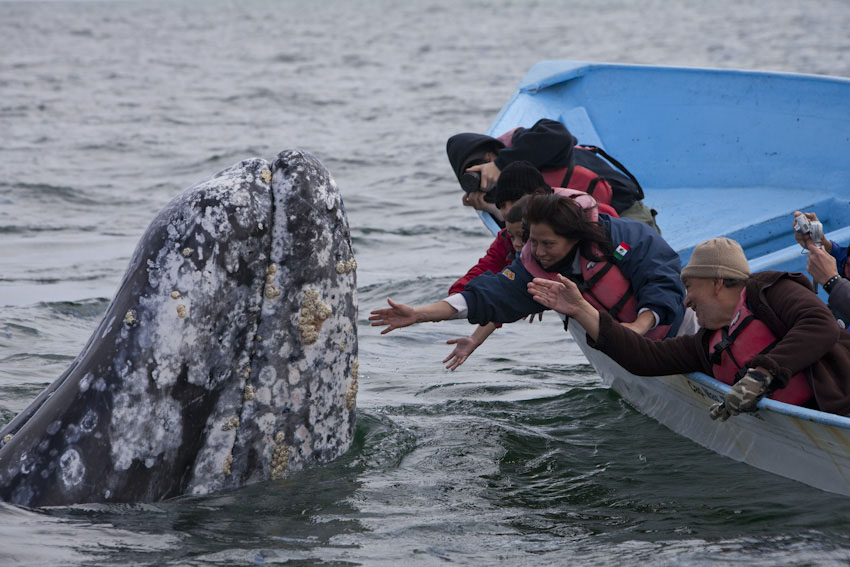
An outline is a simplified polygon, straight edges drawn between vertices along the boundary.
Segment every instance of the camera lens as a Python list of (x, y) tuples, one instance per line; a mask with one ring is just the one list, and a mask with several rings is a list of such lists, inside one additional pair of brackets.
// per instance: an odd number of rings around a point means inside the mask
[(463, 174), (460, 180), (460, 185), (465, 192), (470, 193), (477, 191), (480, 191), (481, 174), (474, 170), (473, 172), (467, 172)]

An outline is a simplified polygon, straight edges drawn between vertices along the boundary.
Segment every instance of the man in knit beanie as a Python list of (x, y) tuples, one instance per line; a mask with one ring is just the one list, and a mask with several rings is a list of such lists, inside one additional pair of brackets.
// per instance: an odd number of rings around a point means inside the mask
[(742, 412), (754, 411), (763, 397), (843, 415), (850, 413), (850, 334), (839, 328), (827, 307), (813, 291), (809, 280), (803, 274), (773, 271), (751, 273), (744, 252), (738, 243), (727, 238), (715, 238), (697, 245), (680, 276), (687, 290), (685, 305), (694, 310), (702, 328), (695, 334), (658, 341), (647, 339), (618, 324), (608, 313), (598, 311), (585, 301), (574, 283), (564, 277), (558, 282), (536, 279), (528, 287), (536, 301), (576, 320), (586, 330), (589, 345), (605, 353), (631, 373), (641, 376), (657, 376), (700, 371), (732, 386), (722, 402), (709, 407), (711, 418), (725, 420)]

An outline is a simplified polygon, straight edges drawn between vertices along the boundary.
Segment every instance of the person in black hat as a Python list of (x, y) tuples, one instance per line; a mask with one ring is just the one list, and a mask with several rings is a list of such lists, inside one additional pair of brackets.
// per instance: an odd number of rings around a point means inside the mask
[(489, 195), (507, 165), (517, 161), (527, 161), (541, 172), (550, 186), (578, 189), (592, 194), (598, 202), (612, 206), (620, 216), (634, 219), (649, 225), (659, 231), (654, 218), (655, 214), (643, 202), (643, 191), (636, 179), (620, 164), (598, 148), (577, 145), (577, 140), (561, 122), (545, 118), (538, 121), (530, 128), (516, 128), (497, 138), (475, 133), (456, 134), (448, 139), (446, 149), (450, 163), (464, 191), (463, 204), (489, 213), (500, 222), (502, 218), (495, 205), (495, 196)]
[(537, 169), (565, 167), (569, 166), (574, 138), (560, 122), (542, 119), (529, 129), (519, 129), (512, 134), (509, 148), (504, 141), (483, 134), (471, 133), (456, 134), (448, 139), (446, 149), (449, 161), (464, 191), (463, 205), (490, 212), (498, 221), (503, 219), (495, 204), (494, 195), (488, 194), (496, 185), (502, 171), (511, 163), (524, 160)]

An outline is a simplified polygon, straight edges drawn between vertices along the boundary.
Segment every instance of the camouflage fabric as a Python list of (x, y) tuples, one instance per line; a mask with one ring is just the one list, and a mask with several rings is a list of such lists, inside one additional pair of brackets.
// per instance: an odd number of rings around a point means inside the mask
[(725, 396), (724, 402), (713, 404), (710, 408), (710, 417), (715, 420), (719, 418), (723, 421), (742, 412), (754, 411), (756, 405), (765, 395), (772, 380), (772, 376), (750, 368), (745, 375), (737, 382), (733, 386)]

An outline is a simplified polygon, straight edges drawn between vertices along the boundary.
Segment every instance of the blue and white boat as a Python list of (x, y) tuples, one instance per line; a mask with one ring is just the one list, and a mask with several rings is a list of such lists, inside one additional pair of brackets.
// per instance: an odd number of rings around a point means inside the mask
[[(664, 236), (686, 264), (695, 245), (709, 238), (725, 235), (741, 243), (753, 270), (805, 271), (805, 258), (794, 240), (791, 224), (795, 209), (817, 213), (827, 237), (845, 246), (850, 242), (850, 79), (781, 73), (557, 61), (545, 61), (533, 66), (493, 123), (488, 134), (496, 136), (518, 126), (528, 127), (542, 117), (561, 120), (582, 144), (598, 145), (627, 166), (644, 187), (647, 205), (660, 211), (657, 219)], [(702, 373), (647, 378), (632, 375), (601, 353), (587, 346), (578, 324), (569, 326), (585, 355), (604, 381), (634, 407), (680, 434), (722, 455), (830, 492), (850, 495), (850, 419), (763, 399), (758, 411), (721, 422), (710, 420), (708, 410), (730, 387)], [(498, 229), (490, 215), (480, 215), (491, 232)]]

